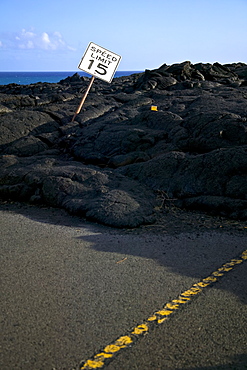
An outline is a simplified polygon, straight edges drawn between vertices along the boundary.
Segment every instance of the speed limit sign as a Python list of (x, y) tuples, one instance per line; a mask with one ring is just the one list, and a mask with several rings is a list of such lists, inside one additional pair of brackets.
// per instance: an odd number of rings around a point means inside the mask
[(121, 56), (110, 51), (92, 42), (90, 42), (78, 66), (78, 68), (91, 75), (101, 79), (109, 83), (112, 81), (113, 77), (121, 59)]

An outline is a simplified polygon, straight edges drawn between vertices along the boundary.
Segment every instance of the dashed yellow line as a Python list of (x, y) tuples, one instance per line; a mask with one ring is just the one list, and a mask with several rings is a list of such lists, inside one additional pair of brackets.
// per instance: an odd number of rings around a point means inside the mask
[(169, 316), (178, 311), (182, 306), (190, 301), (205, 288), (217, 282), (219, 278), (223, 276), (226, 273), (230, 271), (237, 265), (247, 260), (247, 250), (244, 250), (238, 258), (232, 259), (213, 272), (207, 277), (195, 284), (193, 284), (191, 288), (181, 293), (178, 298), (174, 299), (170, 302), (166, 303), (162, 309), (156, 311), (141, 324), (135, 327), (125, 335), (120, 337), (110, 344), (108, 345), (101, 351), (82, 363), (80, 366), (80, 370), (102, 369), (107, 364), (114, 359), (114, 358), (121, 350), (133, 345), (139, 338), (148, 333), (152, 326), (156, 324), (161, 324), (169, 318)]

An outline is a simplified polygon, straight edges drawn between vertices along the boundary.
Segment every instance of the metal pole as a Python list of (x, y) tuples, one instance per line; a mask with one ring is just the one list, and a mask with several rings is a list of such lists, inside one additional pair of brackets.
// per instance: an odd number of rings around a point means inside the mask
[(90, 83), (80, 103), (72, 119), (72, 122), (74, 122), (75, 118), (80, 111), (83, 105), (90, 90), (94, 81), (95, 77), (93, 75), (92, 78), (91, 77)]

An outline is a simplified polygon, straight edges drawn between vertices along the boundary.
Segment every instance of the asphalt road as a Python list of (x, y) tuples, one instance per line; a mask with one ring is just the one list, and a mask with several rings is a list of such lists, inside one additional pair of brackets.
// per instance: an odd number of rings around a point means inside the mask
[[(247, 263), (242, 252), (247, 249), (246, 231), (210, 230), (170, 233), (166, 230), (155, 233), (141, 230), (116, 230), (89, 223), (71, 216), (60, 210), (2, 204), (0, 210), (1, 270), (1, 370), (69, 370), (83, 368), (103, 368), (104, 362), (108, 370), (125, 370), (209, 369), (247, 369), (247, 283)], [(175, 300), (181, 300), (194, 285), (216, 272), (228, 261), (233, 261), (232, 266), (219, 277), (210, 285), (203, 287), (199, 292), (187, 294), (188, 302), (175, 305)], [(160, 315), (159, 320), (166, 318), (162, 324), (148, 320), (164, 309), (167, 302), (173, 313), (168, 317)], [(129, 346), (114, 346), (119, 338), (130, 338), (134, 342)], [(95, 361), (100, 356), (105, 362)]]

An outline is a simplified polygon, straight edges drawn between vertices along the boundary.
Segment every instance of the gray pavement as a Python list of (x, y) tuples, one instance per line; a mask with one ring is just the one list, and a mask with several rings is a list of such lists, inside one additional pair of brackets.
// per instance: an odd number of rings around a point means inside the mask
[[(247, 249), (247, 239), (245, 231), (203, 231), (172, 234), (165, 232), (150, 233), (142, 230), (117, 230), (86, 222), (79, 218), (70, 216), (61, 210), (4, 204), (0, 206), (1, 262), (1, 348), (0, 369), (51, 370), (67, 370), (78, 369), (81, 363), (146, 319), (195, 283)], [(247, 288), (246, 283), (247, 261), (237, 266), (211, 287), (207, 288), (188, 304), (163, 323), (141, 338), (131, 347), (120, 352), (107, 367), (111, 370), (154, 369), (245, 369), (247, 364), (247, 336), (246, 331), (247, 305)]]

